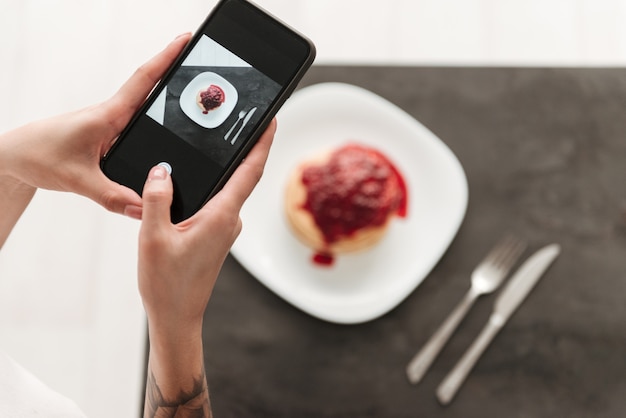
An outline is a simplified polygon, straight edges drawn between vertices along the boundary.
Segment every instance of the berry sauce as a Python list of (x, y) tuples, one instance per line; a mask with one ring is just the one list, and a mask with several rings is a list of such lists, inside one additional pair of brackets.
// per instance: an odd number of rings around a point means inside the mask
[(201, 103), (204, 109), (201, 113), (206, 114), (210, 111), (220, 106), (225, 100), (225, 93), (219, 86), (215, 85), (211, 85), (205, 90), (200, 93), (200, 99)]
[[(391, 214), (406, 218), (407, 212), (407, 193), (405, 181), (396, 167), (380, 152), (375, 149), (356, 144), (348, 144), (334, 151), (327, 162), (321, 165), (313, 165), (304, 169), (302, 178), (307, 194), (303, 209), (311, 213), (324, 238), (325, 243), (329, 245), (342, 239), (350, 237), (363, 228), (383, 226)], [(312, 257), (315, 264), (332, 265), (334, 256), (328, 252), (321, 251)]]

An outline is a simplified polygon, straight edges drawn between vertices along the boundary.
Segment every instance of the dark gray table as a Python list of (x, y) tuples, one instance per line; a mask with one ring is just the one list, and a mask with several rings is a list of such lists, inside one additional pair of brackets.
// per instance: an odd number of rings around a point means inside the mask
[[(327, 81), (341, 81), (363, 86), (399, 105), (438, 135), (457, 154), (469, 179), (470, 197), (467, 215), (451, 247), (425, 281), (397, 308), (376, 321), (354, 326), (335, 325), (312, 318), (277, 297), (245, 271), (232, 257), (228, 257), (205, 316), (206, 361), (214, 412), (217, 417), (470, 417), (626, 417), (626, 98), (626, 69), (535, 69), (314, 67), (301, 85)], [(529, 252), (554, 241), (561, 244), (564, 252), (483, 355), (453, 403), (444, 409), (434, 398), (435, 388), (482, 328), (492, 308), (495, 294), (480, 299), (421, 383), (411, 387), (403, 371), (408, 362), (469, 288), (469, 273), (504, 232), (517, 233), (529, 242)]]

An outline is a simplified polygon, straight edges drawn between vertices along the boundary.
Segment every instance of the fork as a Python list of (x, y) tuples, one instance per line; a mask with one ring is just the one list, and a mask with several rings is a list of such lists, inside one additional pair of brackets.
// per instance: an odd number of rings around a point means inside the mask
[(238, 114), (238, 118), (237, 120), (225, 135), (224, 138), (224, 140), (228, 140), (229, 136), (230, 136), (237, 125), (244, 117), (246, 115), (246, 111), (242, 109)]
[(489, 252), (485, 258), (473, 271), (471, 275), (471, 284), (470, 288), (461, 301), (430, 339), (414, 357), (407, 366), (406, 371), (409, 381), (414, 384), (419, 382), (467, 313), (479, 296), (493, 292), (502, 282), (525, 249), (525, 244), (518, 239), (511, 236), (506, 236)]

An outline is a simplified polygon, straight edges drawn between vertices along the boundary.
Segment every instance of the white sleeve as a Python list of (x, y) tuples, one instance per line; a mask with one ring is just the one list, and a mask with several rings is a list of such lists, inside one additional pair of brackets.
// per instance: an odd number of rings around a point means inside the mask
[(0, 417), (25, 418), (37, 417), (56, 418), (86, 418), (82, 412), (75, 403), (51, 389), (7, 355), (0, 351)]

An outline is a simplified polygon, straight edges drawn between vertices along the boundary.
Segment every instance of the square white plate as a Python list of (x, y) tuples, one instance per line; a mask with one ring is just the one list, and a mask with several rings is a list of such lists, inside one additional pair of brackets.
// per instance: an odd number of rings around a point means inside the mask
[[(459, 162), (447, 146), (425, 127), (398, 107), (369, 91), (355, 86), (339, 83), (324, 83), (302, 89), (294, 94), (278, 114), (279, 125), (274, 144), (262, 179), (242, 210), (243, 230), (232, 249), (233, 256), (263, 284), (290, 303), (311, 315), (330, 322), (350, 324), (372, 320), (388, 312), (403, 300), (421, 283), (444, 253), (456, 234), (465, 215), (468, 199), (467, 179)], [(349, 142), (357, 142), (375, 147), (388, 156), (405, 177), (408, 193), (408, 213), (406, 218), (395, 218), (383, 240), (372, 249), (351, 255), (338, 255), (332, 267), (317, 266), (311, 261), (313, 251), (300, 243), (290, 230), (284, 214), (284, 191), (288, 176), (298, 163), (324, 150)]]
[[(192, 121), (205, 128), (215, 128), (221, 125), (231, 113), (236, 105), (238, 100), (238, 92), (232, 84), (218, 74), (211, 72), (204, 72), (199, 74), (191, 80), (183, 90), (180, 97), (180, 106), (182, 110)], [(205, 90), (211, 85), (218, 85), (224, 92), (225, 100), (219, 107), (204, 114), (196, 102), (198, 92)]]

